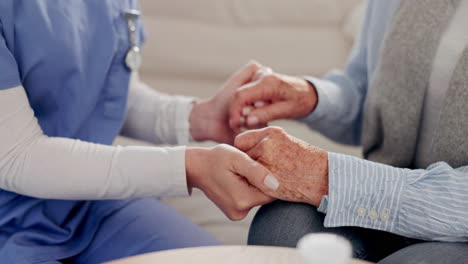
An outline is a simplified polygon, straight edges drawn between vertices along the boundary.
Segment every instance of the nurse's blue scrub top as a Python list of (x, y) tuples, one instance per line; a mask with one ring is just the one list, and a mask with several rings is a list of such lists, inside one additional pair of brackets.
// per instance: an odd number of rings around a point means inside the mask
[[(25, 89), (32, 107), (45, 134), (49, 136), (64, 137), (105, 144), (111, 144), (121, 128), (124, 118), (130, 74), (124, 63), (125, 54), (130, 47), (127, 23), (123, 15), (124, 11), (133, 8), (138, 9), (138, 3), (134, 0), (0, 0), (0, 90), (22, 85)], [(34, 263), (55, 259), (62, 259), (74, 255), (88, 245), (105, 214), (125, 205), (129, 201), (120, 201), (112, 203), (76, 201), (56, 201), (35, 199), (0, 190), (0, 263)], [(137, 22), (138, 30), (142, 32), (141, 23)], [(138, 35), (138, 43), (142, 42), (142, 34)], [(80, 238), (76, 239), (76, 233), (80, 233)]]

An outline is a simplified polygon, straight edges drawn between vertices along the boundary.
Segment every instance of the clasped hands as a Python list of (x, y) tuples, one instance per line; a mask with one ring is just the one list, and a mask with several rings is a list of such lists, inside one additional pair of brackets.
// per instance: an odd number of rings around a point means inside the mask
[(242, 220), (253, 207), (271, 202), (276, 199), (307, 203), (318, 206), (323, 196), (328, 193), (328, 155), (326, 151), (306, 143), (287, 134), (283, 129), (276, 127), (265, 127), (269, 121), (285, 118), (299, 118), (310, 114), (318, 103), (317, 95), (313, 86), (303, 79), (277, 74), (255, 62), (251, 62), (236, 73), (227, 81), (222, 89), (212, 98), (195, 103), (190, 116), (190, 133), (195, 140), (212, 140), (223, 143), (228, 143), (209, 148), (186, 148), (186, 169), (188, 186), (201, 189), (231, 220)]

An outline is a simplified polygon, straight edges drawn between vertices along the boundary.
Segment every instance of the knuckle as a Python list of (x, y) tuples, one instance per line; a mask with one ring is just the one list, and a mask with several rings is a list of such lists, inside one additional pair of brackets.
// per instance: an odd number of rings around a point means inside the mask
[(237, 135), (234, 140), (234, 145), (232, 145), (236, 148), (242, 147), (244, 144), (248, 143), (251, 138), (252, 131), (246, 131), (241, 134)]
[(276, 153), (274, 151), (276, 147), (276, 143), (271, 139), (270, 138), (266, 138), (262, 143), (259, 150), (261, 154), (260, 155), (261, 160), (265, 162), (270, 162), (272, 158), (272, 153)]
[[(221, 155), (225, 155), (227, 151), (229, 150), (230, 146), (226, 144), (219, 144), (214, 147), (213, 146), (213, 151), (214, 149), (215, 154), (221, 156)], [(231, 152), (229, 152), (226, 154), (231, 154)]]
[(260, 66), (259, 62), (255, 61), (257, 60), (251, 59), (250, 59), (247, 64), (249, 66)]
[(272, 86), (278, 86), (281, 81), (277, 75), (275, 74), (269, 74), (264, 77), (264, 82), (267, 83)]
[[(239, 171), (240, 169), (240, 167), (244, 167), (247, 166), (248, 162), (249, 162), (250, 158), (247, 154), (241, 151), (232, 151), (232, 152), (229, 157), (230, 162), (234, 164)], [(243, 176), (247, 176), (249, 175), (245, 175)]]
[(269, 149), (272, 143), (271, 142), (270, 138), (268, 136), (264, 138), (263, 138), (258, 145), (258, 150), (262, 153), (263, 153), (268, 149)]
[(245, 101), (246, 101), (248, 97), (248, 93), (246, 89), (241, 89), (237, 91), (234, 96), (234, 101), (237, 106), (243, 105)]
[(273, 127), (268, 127), (268, 132), (272, 135), (281, 135), (285, 134), (285, 132), (283, 128), (272, 126)]
[(229, 147), (229, 145), (225, 144), (218, 144), (218, 147), (222, 149), (230, 148)]
[(213, 147), (213, 151), (217, 153), (218, 155), (221, 151), (222, 153), (222, 144), (218, 144), (220, 145), (217, 145)]
[(281, 131), (279, 131), (277, 135), (276, 134), (277, 138), (278, 138), (282, 140), (288, 137), (286, 131), (285, 132), (282, 128)]
[(239, 136), (235, 137), (234, 142), (234, 146), (237, 147), (243, 144), (244, 139), (244, 135), (240, 134), (242, 135), (237, 135)]
[(253, 60), (251, 60), (247, 65), (249, 66), (247, 67), (254, 71), (258, 70), (262, 67), (257, 61)]

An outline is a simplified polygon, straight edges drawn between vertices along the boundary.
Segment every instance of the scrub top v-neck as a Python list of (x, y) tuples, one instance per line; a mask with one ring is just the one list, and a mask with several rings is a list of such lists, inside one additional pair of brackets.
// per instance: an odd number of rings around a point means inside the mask
[[(125, 56), (131, 45), (124, 12), (130, 9), (139, 9), (137, 1), (127, 0), (100, 0), (65, 1), (49, 0), (36, 1), (20, 0), (2, 0), (0, 4), (0, 28), (1, 32), (0, 45), (0, 89), (23, 85), (28, 95), (28, 99), (43, 130), (46, 135), (80, 139), (86, 141), (105, 144), (111, 144), (121, 127), (124, 119), (130, 73), (125, 64)], [(136, 42), (141, 45), (143, 34), (141, 20), (136, 20), (136, 26), (140, 34), (136, 34)]]

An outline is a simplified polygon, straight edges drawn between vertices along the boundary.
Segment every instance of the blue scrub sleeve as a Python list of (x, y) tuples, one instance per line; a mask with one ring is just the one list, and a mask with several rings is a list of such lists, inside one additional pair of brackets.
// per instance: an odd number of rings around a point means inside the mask
[(21, 80), (19, 75), (18, 66), (14, 57), (10, 50), (8, 48), (4, 37), (3, 30), (3, 26), (0, 20), (0, 34), (1, 32), (0, 39), (0, 90), (16, 87), (21, 85)]

